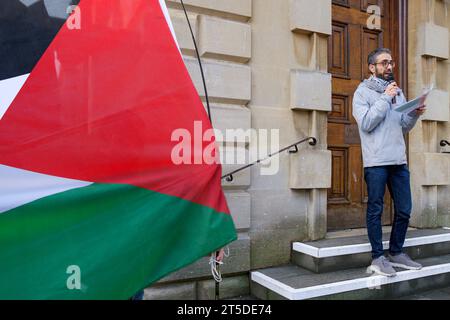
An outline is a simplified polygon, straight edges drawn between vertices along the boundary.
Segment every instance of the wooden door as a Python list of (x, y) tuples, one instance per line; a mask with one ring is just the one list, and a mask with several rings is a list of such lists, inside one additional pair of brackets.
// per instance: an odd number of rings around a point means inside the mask
[[(367, 78), (369, 74), (367, 62), (367, 56), (373, 50), (379, 47), (387, 47), (393, 49), (393, 57), (400, 65), (396, 71), (396, 77), (402, 86), (399, 72), (402, 62), (399, 58), (399, 51), (400, 27), (399, 18), (400, 2), (396, 0), (377, 0), (373, 1), (365, 0), (334, 0), (332, 11), (333, 25), (328, 47), (328, 57), (329, 71), (333, 76), (332, 85), (333, 89), (332, 104), (332, 110), (328, 117), (328, 147), (332, 154), (332, 186), (328, 192), (328, 229), (333, 230), (366, 227), (367, 190), (364, 178), (360, 139), (356, 122), (352, 115), (352, 98), (357, 87), (363, 79)], [(367, 27), (368, 16), (367, 7), (371, 5), (378, 5), (381, 10), (381, 29), (372, 30)], [(391, 200), (388, 190), (385, 197), (385, 209), (383, 215), (383, 224), (390, 225), (393, 217)]]

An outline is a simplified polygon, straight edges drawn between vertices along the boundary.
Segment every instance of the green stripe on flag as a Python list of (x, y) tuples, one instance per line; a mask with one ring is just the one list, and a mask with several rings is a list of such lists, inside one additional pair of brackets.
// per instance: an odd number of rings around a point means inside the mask
[[(87, 187), (75, 189), (49, 196), (0, 214), (0, 299), (127, 299), (140, 289), (237, 239), (235, 229), (231, 216), (182, 199), (127, 185), (108, 184), (94, 184)], [(79, 266), (81, 273), (81, 289), (68, 290), (67, 281), (71, 274), (66, 273), (68, 266)]]

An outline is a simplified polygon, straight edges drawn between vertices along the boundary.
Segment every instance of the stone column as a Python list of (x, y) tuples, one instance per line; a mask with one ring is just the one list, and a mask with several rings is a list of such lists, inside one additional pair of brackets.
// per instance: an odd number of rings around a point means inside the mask
[(412, 179), (413, 201), (413, 213), (411, 225), (420, 228), (431, 228), (448, 225), (450, 221), (450, 154), (443, 153), (439, 143), (443, 139), (449, 140), (450, 136), (449, 125), (450, 116), (449, 93), (450, 84), (449, 77), (449, 32), (450, 20), (448, 16), (450, 12), (448, 1), (438, 0), (414, 0), (409, 2), (408, 22), (409, 26), (409, 60), (408, 69), (410, 98), (420, 95), (423, 89), (434, 84), (436, 90), (432, 92), (427, 103), (428, 111), (426, 115), (422, 117), (418, 124), (409, 135), (410, 165)]
[(327, 115), (331, 110), (331, 98), (332, 94), (331, 79), (331, 74), (327, 73), (328, 36), (331, 35), (331, 0), (314, 1), (300, 0), (290, 0), (290, 27), (296, 46), (296, 57), (301, 64), (300, 68), (292, 69), (290, 80), (290, 107), (293, 112), (296, 126), (303, 129), (306, 135), (318, 138), (318, 144), (315, 148), (307, 145), (302, 146), (300, 153), (291, 155), (290, 162), (290, 188), (294, 190), (304, 190), (308, 193), (307, 216), (307, 235), (310, 240), (317, 240), (326, 236), (327, 228), (327, 188), (331, 188), (331, 152), (327, 150)]

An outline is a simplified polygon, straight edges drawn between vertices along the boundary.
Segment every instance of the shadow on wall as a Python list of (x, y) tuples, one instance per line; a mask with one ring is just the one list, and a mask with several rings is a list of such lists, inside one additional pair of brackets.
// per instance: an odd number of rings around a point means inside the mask
[(2, 80), (29, 73), (39, 60), (67, 18), (67, 10), (68, 6), (78, 4), (80, 0), (0, 0), (0, 80)]

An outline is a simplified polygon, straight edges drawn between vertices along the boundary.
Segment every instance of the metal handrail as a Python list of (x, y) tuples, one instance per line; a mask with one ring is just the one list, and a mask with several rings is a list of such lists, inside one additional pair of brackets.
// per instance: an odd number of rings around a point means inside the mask
[[(313, 146), (317, 145), (317, 139), (314, 137), (309, 137), (302, 140), (288, 146), (272, 154), (269, 154), (266, 158), (262, 159), (260, 159), (250, 164), (244, 166), (236, 170), (221, 177), (222, 181), (225, 178), (227, 182), (231, 182), (234, 180), (233, 175), (249, 168), (253, 166), (269, 159), (276, 155), (289, 150), (290, 155), (291, 154), (297, 153), (299, 151), (298, 146), (299, 145), (310, 140), (309, 145)], [(290, 149), (294, 148), (294, 150), (290, 150)]]
[(450, 142), (446, 140), (441, 140), (440, 145), (441, 147), (450, 146)]

